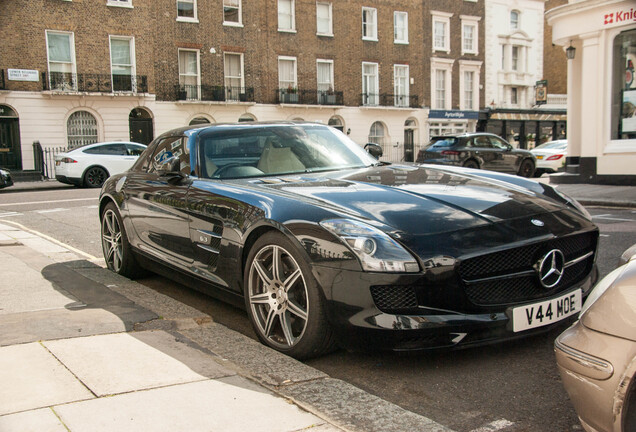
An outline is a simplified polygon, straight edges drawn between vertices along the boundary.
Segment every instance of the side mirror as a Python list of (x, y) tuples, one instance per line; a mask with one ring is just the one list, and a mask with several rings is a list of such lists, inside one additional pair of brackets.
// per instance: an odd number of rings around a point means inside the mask
[(381, 146), (377, 144), (373, 143), (368, 143), (363, 147), (366, 151), (377, 159), (379, 159), (383, 154), (383, 150)]
[(169, 183), (176, 183), (180, 181), (186, 177), (180, 170), (180, 159), (173, 156), (163, 161), (161, 168), (158, 172), (161, 177), (167, 177)]

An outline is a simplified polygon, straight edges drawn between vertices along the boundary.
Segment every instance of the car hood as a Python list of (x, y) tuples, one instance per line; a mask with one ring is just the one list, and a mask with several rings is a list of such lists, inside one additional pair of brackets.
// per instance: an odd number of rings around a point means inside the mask
[(251, 184), (288, 195), (300, 203), (313, 204), (343, 215), (362, 219), (381, 227), (386, 231), (400, 231), (414, 235), (427, 235), (491, 225), (518, 219), (526, 221), (535, 216), (564, 210), (565, 206), (535, 191), (491, 178), (481, 178), (477, 173), (473, 174), (424, 166), (407, 166), (394, 165), (373, 167), (352, 171), (323, 173), (297, 177), (285, 177), (259, 180)]

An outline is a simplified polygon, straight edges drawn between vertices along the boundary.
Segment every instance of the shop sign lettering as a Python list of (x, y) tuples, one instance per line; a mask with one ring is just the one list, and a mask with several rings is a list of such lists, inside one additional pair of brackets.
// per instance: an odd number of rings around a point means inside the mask
[(609, 13), (604, 15), (604, 25), (618, 24), (630, 21), (636, 21), (636, 11), (633, 7), (628, 11), (626, 10)]

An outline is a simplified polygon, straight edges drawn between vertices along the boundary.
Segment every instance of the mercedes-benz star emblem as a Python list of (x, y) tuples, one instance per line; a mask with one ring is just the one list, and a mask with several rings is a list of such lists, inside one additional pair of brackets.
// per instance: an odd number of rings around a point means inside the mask
[(560, 281), (564, 272), (565, 259), (563, 253), (558, 249), (553, 249), (546, 254), (540, 261), (538, 267), (538, 271), (541, 284), (548, 289), (555, 287)]

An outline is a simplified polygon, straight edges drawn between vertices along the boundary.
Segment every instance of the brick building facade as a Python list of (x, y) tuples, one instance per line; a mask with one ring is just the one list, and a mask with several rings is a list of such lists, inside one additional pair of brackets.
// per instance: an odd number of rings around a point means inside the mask
[(386, 160), (411, 160), (431, 134), (475, 129), (479, 109), (484, 106), (484, 1), (478, 0), (427, 2), (411, 0), (330, 1), (326, 0), (278, 0), (246, 2), (239, 0), (0, 0), (2, 39), (0, 43), (0, 125), (0, 164), (15, 169), (33, 169), (32, 142), (38, 141), (45, 147), (65, 147), (105, 140), (133, 140), (145, 142), (171, 128), (193, 123), (299, 119), (335, 125), (360, 144), (375, 140), (384, 146)]

